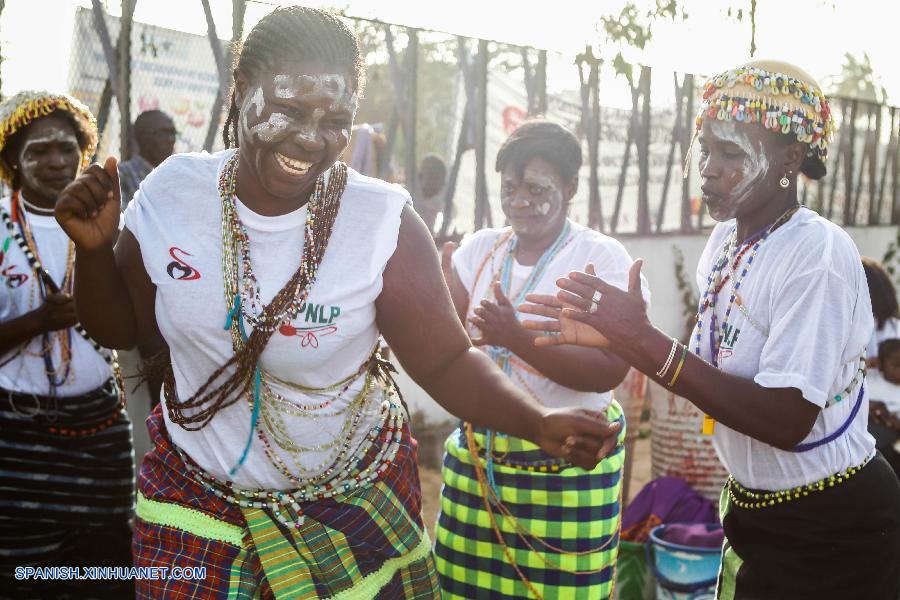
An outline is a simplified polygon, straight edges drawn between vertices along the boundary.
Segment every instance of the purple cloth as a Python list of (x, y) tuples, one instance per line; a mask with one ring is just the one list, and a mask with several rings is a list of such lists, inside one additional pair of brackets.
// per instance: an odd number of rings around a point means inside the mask
[(695, 548), (720, 548), (724, 540), (724, 531), (721, 525), (702, 523), (676, 523), (666, 526), (659, 538), (667, 542)]
[(718, 512), (714, 503), (697, 493), (684, 481), (675, 477), (662, 477), (649, 482), (624, 510), (621, 539), (635, 542), (646, 542), (651, 529), (659, 524), (672, 523), (719, 523)]

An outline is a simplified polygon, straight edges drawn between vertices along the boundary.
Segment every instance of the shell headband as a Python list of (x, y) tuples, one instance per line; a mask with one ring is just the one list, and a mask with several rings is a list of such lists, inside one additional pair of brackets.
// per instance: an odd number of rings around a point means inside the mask
[[(82, 102), (71, 96), (65, 94), (42, 91), (23, 91), (3, 101), (0, 105), (0, 149), (4, 148), (14, 134), (35, 120), (58, 110), (66, 112), (73, 117), (76, 124), (85, 138), (85, 143), (82, 149), (82, 169), (88, 165), (96, 150), (98, 137), (96, 120), (90, 111)], [(0, 178), (10, 186), (14, 177), (14, 172), (6, 162), (0, 159)]]

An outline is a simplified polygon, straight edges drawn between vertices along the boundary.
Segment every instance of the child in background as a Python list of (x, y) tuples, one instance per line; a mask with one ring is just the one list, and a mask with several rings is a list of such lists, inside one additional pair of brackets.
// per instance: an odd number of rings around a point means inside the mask
[(876, 446), (885, 457), (900, 478), (900, 339), (892, 338), (881, 342), (878, 347), (879, 370), (870, 370), (866, 377), (870, 401), (869, 431), (876, 440)]

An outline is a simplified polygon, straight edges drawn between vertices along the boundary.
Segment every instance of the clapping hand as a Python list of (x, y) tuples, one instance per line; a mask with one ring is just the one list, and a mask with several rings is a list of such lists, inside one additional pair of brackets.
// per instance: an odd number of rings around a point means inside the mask
[(641, 290), (640, 270), (643, 262), (639, 259), (633, 263), (629, 273), (628, 291), (622, 290), (597, 277), (592, 265), (587, 266), (586, 272), (571, 272), (567, 278), (561, 278), (556, 282), (561, 289), (556, 296), (532, 294), (526, 296), (527, 303), (519, 307), (520, 312), (549, 317), (548, 321), (525, 320), (522, 325), (528, 329), (547, 333), (535, 340), (536, 345), (572, 344), (590, 347), (607, 347), (611, 345), (635, 343), (640, 333), (650, 324)]

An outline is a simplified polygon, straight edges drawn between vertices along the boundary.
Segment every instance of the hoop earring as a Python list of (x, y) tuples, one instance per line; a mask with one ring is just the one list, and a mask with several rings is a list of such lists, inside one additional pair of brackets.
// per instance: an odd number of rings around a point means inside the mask
[(789, 187), (790, 183), (790, 179), (788, 177), (792, 172), (793, 171), (789, 171), (779, 180), (779, 184), (781, 188), (785, 188)]

